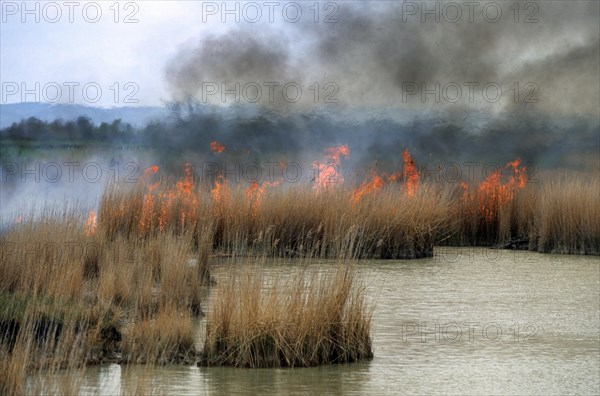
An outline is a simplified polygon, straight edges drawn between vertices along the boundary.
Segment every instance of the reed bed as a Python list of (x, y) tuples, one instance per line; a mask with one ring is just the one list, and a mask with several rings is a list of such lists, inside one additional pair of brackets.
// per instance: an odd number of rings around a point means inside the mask
[[(340, 261), (367, 258), (400, 259), (432, 256), (434, 244), (469, 245), (496, 245), (515, 240), (514, 247), (553, 253), (600, 254), (600, 177), (596, 174), (547, 174), (534, 183), (508, 188), (504, 185), (452, 186), (421, 183), (410, 194), (393, 184), (361, 194), (359, 200), (348, 185), (316, 190), (308, 186), (229, 186), (224, 180), (209, 186), (196, 184), (189, 167), (184, 177), (127, 187), (111, 186), (103, 194), (98, 213), (75, 210), (49, 211), (19, 221), (0, 235), (0, 373), (0, 394), (55, 393), (56, 386), (43, 380), (42, 374), (65, 369), (74, 376), (65, 385), (64, 393), (75, 393), (78, 373), (87, 364), (108, 361), (156, 364), (194, 361), (198, 352), (194, 349), (192, 318), (201, 313), (202, 286), (211, 284), (209, 258), (212, 254), (237, 257), (334, 258)], [(259, 274), (239, 273), (219, 289), (207, 323), (207, 338), (201, 363), (248, 367), (301, 366), (355, 361), (372, 355), (369, 333), (371, 315), (352, 270), (343, 267), (332, 275), (302, 275), (270, 283)]]
[(559, 175), (548, 182), (541, 188), (537, 212), (534, 223), (534, 231), (538, 238), (538, 248), (539, 252), (586, 254), (600, 255), (600, 177), (590, 178), (586, 180), (582, 178), (573, 178), (568, 175)]
[[(450, 238), (441, 241), (444, 245), (457, 246), (493, 246), (516, 240), (536, 240), (534, 226), (539, 195), (538, 185), (526, 187), (520, 190), (512, 192), (507, 202), (500, 203), (499, 199), (492, 199), (484, 193), (475, 189), (470, 191), (466, 194), (462, 188), (454, 188), (455, 200), (453, 204)], [(530, 247), (535, 250), (537, 246), (533, 243)]]
[(471, 189), (467, 195), (462, 188), (453, 188), (453, 209), (449, 237), (442, 239), (437, 243), (454, 246), (491, 246), (524, 249), (546, 253), (583, 254), (600, 255), (600, 202), (598, 198), (600, 191), (600, 177), (596, 174), (568, 172), (552, 172), (543, 175), (523, 188), (511, 191), (507, 201), (492, 200), (478, 189)]
[(253, 195), (241, 186), (232, 187), (222, 184), (217, 194), (206, 187), (193, 190), (192, 197), (181, 197), (173, 193), (169, 185), (163, 184), (149, 191), (139, 187), (127, 189), (112, 187), (105, 193), (100, 208), (99, 219), (109, 239), (121, 235), (143, 238), (166, 231), (177, 234), (187, 229), (194, 235), (203, 237), (203, 241), (194, 243), (206, 244), (210, 238), (213, 250), (223, 254), (282, 257), (357, 259), (366, 258), (415, 258), (432, 256), (435, 237), (448, 227), (451, 202), (446, 191), (438, 189), (423, 189), (413, 197), (388, 191), (367, 195), (358, 202), (353, 201), (350, 189), (329, 189), (317, 192), (307, 187), (275, 188)]
[(365, 288), (357, 281), (355, 272), (349, 266), (341, 265), (334, 271), (329, 273), (301, 270), (286, 278), (280, 276), (269, 279), (262, 274), (244, 270), (234, 273), (229, 282), (221, 285), (215, 293), (214, 302), (207, 318), (205, 343), (202, 357), (199, 364), (207, 366), (218, 365), (253, 368), (272, 367), (307, 367), (325, 364), (354, 362), (358, 360), (371, 358), (373, 354), (370, 334), (372, 309), (365, 304)]
[(216, 185), (196, 185), (190, 173), (175, 186), (175, 181), (141, 185), (130, 188), (111, 186), (106, 191), (100, 205), (99, 221), (109, 241), (120, 236), (145, 239), (167, 232), (176, 235), (188, 232), (192, 235), (194, 246), (203, 245), (202, 251), (229, 255), (244, 256), (357, 259), (369, 258), (396, 259), (431, 257), (434, 245), (518, 247), (543, 252), (586, 254), (600, 254), (600, 233), (596, 224), (600, 223), (598, 194), (599, 178), (596, 174), (552, 173), (527, 183), (515, 160), (514, 171), (519, 177), (498, 178), (469, 184), (465, 183), (450, 185), (421, 183), (411, 196), (397, 184), (389, 184), (383, 188), (367, 192), (361, 190), (360, 200), (355, 199), (357, 190), (345, 185), (316, 190), (309, 186), (233, 186), (217, 181)]
[[(36, 218), (25, 219), (0, 236), (1, 249), (0, 276), (0, 369), (8, 375), (0, 377), (0, 394), (47, 393), (77, 393), (80, 379), (86, 365), (104, 362), (137, 363), (156, 365), (171, 363), (195, 363), (200, 355), (194, 344), (195, 336), (193, 317), (202, 314), (201, 297), (210, 281), (209, 252), (213, 250), (214, 228), (213, 222), (198, 222), (195, 234), (174, 226), (162, 232), (153, 232), (143, 235), (117, 231), (111, 232), (102, 221), (93, 222), (94, 217), (75, 210), (60, 214), (55, 212)], [(315, 333), (325, 337), (312, 342), (301, 334), (286, 333), (286, 341), (295, 336), (312, 349), (311, 355), (289, 361), (289, 365), (310, 365), (351, 361), (371, 355), (369, 335), (370, 316), (365, 316), (361, 292), (354, 291), (354, 274), (348, 271), (342, 276), (291, 284), (297, 298), (305, 299), (307, 309), (298, 308), (297, 313), (306, 317), (293, 319), (281, 304), (273, 319), (282, 323), (289, 322), (295, 327), (302, 323), (316, 322), (319, 317), (338, 318), (334, 323), (327, 322)], [(256, 280), (249, 276), (244, 279), (250, 286), (262, 281), (261, 274), (255, 274)], [(57, 383), (52, 380), (60, 372), (61, 381)], [(277, 287), (288, 287), (282, 283)]]
[(86, 365), (108, 361), (157, 363), (192, 362), (194, 355), (192, 317), (201, 313), (200, 304), (202, 277), (201, 266), (190, 264), (191, 236), (158, 235), (144, 240), (119, 238), (109, 241), (99, 227), (91, 234), (82, 222), (80, 213), (71, 212), (60, 216), (48, 216), (37, 219), (27, 219), (1, 236), (0, 289), (0, 371), (9, 374), (0, 376), (0, 394), (36, 393), (27, 378), (34, 379), (35, 389), (56, 393), (54, 385), (43, 380), (47, 374), (60, 370), (75, 373)]

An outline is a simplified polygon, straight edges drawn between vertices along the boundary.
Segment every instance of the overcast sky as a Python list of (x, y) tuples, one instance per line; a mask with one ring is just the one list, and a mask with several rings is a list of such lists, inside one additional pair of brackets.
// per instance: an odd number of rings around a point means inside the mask
[[(220, 94), (206, 96), (206, 89), (220, 89), (222, 83), (258, 84), (263, 90), (260, 104), (277, 108), (293, 105), (301, 110), (323, 101), (330, 95), (340, 105), (380, 108), (440, 108), (503, 111), (526, 104), (550, 112), (597, 114), (599, 103), (599, 2), (593, 1), (511, 2), (481, 2), (472, 9), (463, 2), (448, 3), (430, 2), (322, 2), (315, 7), (314, 2), (292, 3), (238, 2), (152, 1), (116, 2), (28, 2), (24, 11), (22, 2), (2, 1), (1, 56), (2, 104), (56, 97), (55, 83), (63, 88), (58, 101), (65, 103), (71, 99), (67, 83), (78, 83), (73, 89), (73, 102), (98, 106), (161, 105), (167, 101), (191, 98), (223, 103)], [(277, 83), (275, 90), (292, 81), (303, 89), (302, 100), (295, 102), (287, 97), (266, 101), (269, 91), (264, 81)], [(41, 85), (36, 94), (23, 95), (22, 84), (35, 91), (35, 82)], [(502, 89), (502, 100), (494, 102), (496, 86)], [(422, 89), (432, 89), (438, 93), (422, 96)], [(238, 13), (224, 15), (223, 5)], [(96, 86), (103, 94), (94, 102)], [(481, 92), (485, 84), (492, 84), (488, 93)], [(298, 4), (303, 15), (297, 17)]]
[[(39, 2), (40, 22), (36, 23), (34, 14), (25, 16), (26, 20), (23, 24), (21, 2), (2, 1), (1, 50), (2, 82), (26, 82), (31, 89), (35, 82), (40, 82), (42, 91), (45, 84), (55, 82), (62, 86), (64, 82), (77, 82), (83, 85), (90, 82), (98, 83), (103, 90), (103, 95), (97, 105), (113, 106), (115, 88), (109, 89), (116, 82), (122, 84), (132, 82), (139, 86), (139, 92), (133, 96), (143, 105), (161, 105), (168, 93), (165, 87), (164, 68), (166, 61), (174, 56), (179, 46), (187, 41), (200, 39), (206, 31), (217, 31), (226, 27), (221, 23), (202, 23), (200, 2), (174, 1), (131, 2), (136, 7), (129, 6), (125, 9), (126, 2), (120, 2), (119, 23), (114, 22), (115, 12), (110, 8), (115, 2), (98, 2), (103, 13), (97, 23), (87, 22), (83, 17), (83, 6), (92, 2), (75, 2), (81, 4), (73, 9), (73, 23), (69, 23), (69, 9), (64, 2), (57, 2), (63, 14), (57, 23), (48, 23), (45, 18), (52, 20), (56, 14), (53, 7), (44, 9), (45, 2)], [(75, 102), (84, 103), (81, 90), (74, 87)], [(21, 102), (21, 95), (7, 95), (7, 102)], [(87, 11), (90, 21), (95, 19), (95, 6), (88, 6)], [(138, 22), (124, 23), (125, 16), (130, 16)], [(121, 86), (121, 94), (133, 93), (133, 88), (126, 90)], [(68, 93), (65, 87), (63, 102), (68, 102)], [(18, 7), (17, 13), (12, 15), (12, 4)], [(34, 10), (34, 1), (27, 4)], [(28, 95), (28, 101), (32, 101), (33, 95)]]

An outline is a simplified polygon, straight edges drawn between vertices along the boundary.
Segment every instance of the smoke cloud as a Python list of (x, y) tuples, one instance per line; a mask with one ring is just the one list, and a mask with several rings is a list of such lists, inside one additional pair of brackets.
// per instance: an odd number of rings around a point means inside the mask
[[(348, 143), (352, 150), (352, 166), (363, 169), (376, 160), (383, 168), (399, 166), (402, 148), (409, 147), (420, 161), (506, 161), (516, 157), (543, 167), (598, 167), (600, 100), (600, 4), (596, 2), (480, 2), (478, 6), (439, 2), (383, 2), (337, 3), (334, 23), (316, 23), (309, 17), (294, 23), (238, 23), (227, 32), (184, 47), (166, 66), (166, 75), (174, 100), (179, 103), (194, 103), (205, 111), (152, 127), (152, 136), (169, 152), (185, 147), (192, 154), (206, 148), (210, 139), (218, 139), (233, 149), (228, 152), (235, 158), (294, 158), (338, 143)], [(237, 103), (233, 94), (222, 95), (223, 90), (254, 82), (261, 84), (270, 81), (283, 85), (291, 80), (303, 88), (302, 100), (293, 102), (277, 96), (270, 101), (264, 91), (260, 101), (248, 103), (242, 92)], [(215, 83), (216, 94), (206, 95), (206, 83)], [(322, 97), (335, 91), (336, 103), (327, 103)], [(317, 101), (309, 88), (319, 83), (320, 96)], [(207, 113), (207, 105), (214, 105), (217, 110)], [(327, 82), (333, 82), (335, 86), (322, 89)]]
[[(265, 94), (258, 103), (269, 108), (306, 111), (306, 106), (318, 107), (324, 103), (306, 90), (312, 84), (334, 82), (339, 89), (335, 96), (341, 106), (325, 106), (329, 112), (344, 107), (365, 109), (387, 107), (389, 112), (399, 108), (432, 109), (463, 112), (475, 110), (499, 113), (523, 102), (532, 89), (522, 88), (529, 82), (539, 87), (530, 99), (537, 99), (536, 109), (552, 113), (597, 115), (600, 98), (598, 49), (600, 45), (600, 4), (596, 2), (482, 2), (470, 7), (458, 2), (455, 8), (441, 2), (383, 2), (339, 3), (334, 23), (316, 23), (308, 16), (296, 23), (265, 24), (239, 23), (228, 31), (183, 48), (166, 67), (167, 79), (176, 100), (193, 98), (219, 104), (232, 102), (235, 98), (218, 95), (202, 96), (202, 83), (212, 82), (232, 88), (236, 82), (243, 85), (249, 82), (297, 82), (305, 92), (300, 103), (281, 100), (268, 101)], [(458, 101), (444, 100), (443, 91), (437, 101), (434, 94), (426, 95), (424, 104), (420, 92), (421, 83), (431, 91), (440, 83), (440, 92), (446, 85), (448, 100), (456, 96), (452, 83), (458, 84), (463, 92)], [(503, 90), (497, 102), (487, 101), (481, 91), (487, 83), (497, 84)], [(412, 83), (420, 86), (417, 94), (407, 94)], [(473, 83), (473, 97), (469, 98), (468, 83)], [(519, 83), (519, 97), (515, 97), (515, 82)], [(490, 90), (487, 94), (493, 100), (497, 96)], [(440, 11), (427, 13), (432, 8)]]

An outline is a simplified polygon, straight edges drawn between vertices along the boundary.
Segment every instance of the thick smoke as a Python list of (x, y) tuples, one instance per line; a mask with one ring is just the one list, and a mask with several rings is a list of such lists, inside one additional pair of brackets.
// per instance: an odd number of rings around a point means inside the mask
[[(597, 169), (600, 146), (598, 140), (598, 124), (588, 117), (577, 116), (554, 118), (529, 111), (517, 111), (505, 116), (498, 116), (482, 122), (465, 118), (460, 123), (437, 118), (418, 118), (402, 123), (389, 118), (367, 119), (363, 121), (341, 121), (319, 114), (288, 114), (266, 113), (250, 117), (228, 117), (217, 113), (191, 115), (185, 118), (155, 124), (146, 128), (152, 146), (160, 149), (158, 163), (169, 165), (175, 170), (185, 162), (221, 161), (233, 163), (296, 161), (305, 165), (314, 160), (320, 160), (323, 148), (339, 144), (348, 144), (351, 152), (350, 158), (343, 161), (345, 173), (364, 172), (376, 162), (380, 170), (395, 171), (402, 166), (401, 152), (408, 147), (417, 161), (428, 168), (440, 164), (473, 162), (502, 164), (517, 157), (538, 168), (558, 168)], [(217, 155), (210, 153), (209, 145), (215, 139), (226, 146), (226, 151)]]
[[(185, 48), (168, 64), (166, 72), (175, 99), (212, 99), (217, 103), (222, 102), (221, 95), (202, 96), (202, 82), (226, 83), (230, 88), (236, 83), (273, 81), (283, 83), (290, 81), (298, 82), (304, 88), (315, 82), (335, 82), (339, 87), (338, 99), (342, 106), (357, 108), (390, 106), (392, 110), (399, 108), (470, 110), (474, 109), (499, 112), (515, 104), (512, 84), (533, 82), (539, 86), (536, 108), (552, 113), (556, 111), (598, 114), (600, 100), (598, 48), (600, 44), (600, 6), (598, 2), (539, 2), (532, 6), (532, 2), (492, 3), (482, 2), (470, 12), (468, 7), (461, 5), (461, 16), (455, 24), (447, 21), (455, 18), (455, 9), (436, 2), (414, 2), (418, 10), (411, 9), (405, 2), (340, 3), (335, 23), (315, 23), (308, 16), (297, 23), (275, 24), (237, 24), (227, 33), (216, 35)], [(431, 94), (423, 104), (420, 94), (403, 97), (407, 84), (426, 84), (427, 89), (433, 89), (435, 82), (444, 85), (453, 82), (461, 85), (464, 93), (457, 103), (441, 100), (437, 104)], [(500, 85), (503, 91), (500, 102), (487, 103), (481, 96), (481, 86), (491, 82)], [(264, 95), (259, 104), (268, 107), (306, 110), (298, 104), (279, 100), (272, 103)], [(468, 100), (465, 83), (479, 83), (473, 102)], [(422, 14), (435, 6), (439, 7), (439, 15)], [(311, 94), (302, 97), (304, 103), (314, 101)], [(493, 17), (497, 10), (502, 14), (496, 22)]]
[[(383, 2), (339, 3), (335, 23), (316, 23), (309, 17), (297, 23), (253, 24), (238, 23), (227, 33), (209, 37), (183, 49), (167, 65), (166, 74), (174, 99), (180, 102), (195, 101), (203, 111), (163, 124), (151, 126), (153, 138), (170, 152), (185, 149), (192, 154), (206, 149), (209, 140), (217, 139), (232, 148), (229, 152), (232, 160), (289, 158), (317, 152), (325, 146), (347, 142), (351, 146), (353, 168), (364, 169), (377, 160), (382, 168), (397, 167), (402, 149), (408, 146), (420, 161), (507, 161), (516, 157), (543, 167), (598, 167), (600, 88), (599, 84), (600, 6), (598, 2), (483, 2), (471, 11), (459, 2), (462, 14), (456, 23), (448, 22), (456, 17), (455, 9), (438, 2)], [(264, 95), (258, 103), (231, 106), (232, 96), (203, 95), (203, 83), (234, 84), (295, 81), (305, 89), (301, 100), (291, 103), (280, 98), (270, 101)], [(337, 104), (318, 102), (306, 89), (315, 82), (334, 82), (339, 88)], [(444, 96), (443, 86), (456, 82), (462, 89), (460, 100), (453, 102)], [(501, 97), (496, 102), (492, 89), (485, 98), (481, 88), (490, 82), (501, 88)], [(434, 89), (436, 83), (440, 85), (439, 94), (421, 95), (421, 88)], [(438, 23), (435, 15), (422, 15), (426, 8), (440, 7)], [(494, 22), (495, 11), (499, 8), (503, 16)], [(207, 112), (207, 104), (217, 105), (215, 112)], [(475, 87), (471, 99), (468, 84)], [(446, 96), (456, 94), (450, 89)]]

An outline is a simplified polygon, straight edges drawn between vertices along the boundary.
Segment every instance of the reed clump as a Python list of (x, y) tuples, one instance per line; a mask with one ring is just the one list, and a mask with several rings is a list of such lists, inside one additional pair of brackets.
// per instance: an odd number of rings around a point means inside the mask
[(541, 252), (558, 253), (591, 254), (596, 255), (600, 254), (600, 202), (599, 198), (600, 188), (600, 176), (591, 177), (586, 179), (580, 178), (574, 178), (564, 174), (556, 176), (541, 188), (534, 225), (534, 229), (538, 239), (538, 250)]
[(453, 194), (449, 236), (440, 240), (441, 244), (459, 246), (492, 246), (523, 249), (547, 253), (586, 254), (596, 255), (600, 254), (600, 202), (597, 198), (600, 191), (600, 177), (597, 173), (581, 172), (562, 172), (555, 171), (543, 173), (518, 188), (509, 189), (501, 184), (489, 186), (485, 190), (465, 184), (453, 187)]
[(154, 317), (138, 321), (134, 323), (125, 330), (122, 345), (123, 360), (128, 363), (136, 363), (162, 365), (169, 363), (176, 362), (191, 364), (197, 359), (194, 347), (194, 330), (190, 315), (186, 315), (176, 309), (164, 309)]
[(344, 363), (371, 358), (373, 354), (370, 332), (373, 309), (365, 303), (365, 288), (357, 281), (355, 272), (349, 267), (340, 265), (334, 272), (324, 273), (299, 271), (288, 278), (279, 277), (268, 279), (263, 273), (240, 272), (235, 274), (228, 283), (219, 286), (211, 309), (207, 317), (206, 334), (203, 352), (199, 365), (211, 366), (218, 365), (253, 368), (268, 367), (307, 367), (325, 364)]

